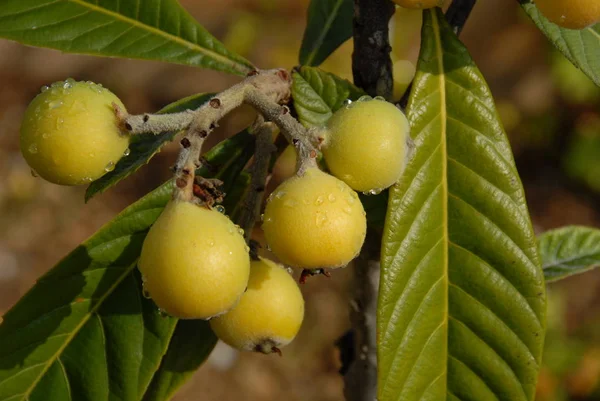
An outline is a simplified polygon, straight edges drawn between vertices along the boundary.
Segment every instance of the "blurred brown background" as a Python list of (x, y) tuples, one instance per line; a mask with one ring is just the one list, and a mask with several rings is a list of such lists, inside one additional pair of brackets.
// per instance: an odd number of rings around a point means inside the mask
[[(31, 287), (36, 279), (123, 208), (167, 179), (178, 146), (169, 146), (146, 167), (116, 187), (84, 205), (84, 188), (59, 187), (33, 177), (18, 150), (18, 133), (22, 112), (41, 86), (67, 77), (100, 82), (118, 94), (131, 113), (152, 112), (175, 100), (194, 93), (223, 90), (238, 79), (216, 72), (154, 62), (108, 59), (63, 54), (0, 40), (0, 314), (4, 313)], [(573, 223), (600, 227), (600, 90), (556, 53), (514, 2), (490, 0), (478, 3), (461, 36), (489, 82), (513, 146), (530, 205), (531, 213), (537, 232)], [(338, 355), (332, 343), (348, 328), (349, 269), (336, 271), (331, 279), (316, 277), (302, 288), (306, 297), (307, 315), (298, 339), (284, 350), (284, 357), (240, 354), (221, 344), (188, 384), (175, 396), (174, 400), (306, 400), (317, 401), (342, 400), (342, 381), (338, 373)], [(600, 270), (550, 285), (547, 346), (538, 392), (539, 401), (600, 400)], [(246, 0), (180, 0), (183, 6), (231, 49), (242, 54), (262, 68), (295, 66), (304, 28), (308, 1)], [(392, 24), (398, 96), (411, 77), (418, 48), (418, 13), (401, 12)], [(352, 43), (347, 43), (324, 64), (324, 68), (350, 79)], [(250, 119), (248, 110), (233, 115), (222, 125), (214, 139), (235, 133)]]

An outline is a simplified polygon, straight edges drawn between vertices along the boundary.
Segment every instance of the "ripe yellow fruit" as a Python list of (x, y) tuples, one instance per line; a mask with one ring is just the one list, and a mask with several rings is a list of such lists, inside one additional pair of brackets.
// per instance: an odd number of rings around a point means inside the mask
[(392, 104), (383, 100), (366, 98), (353, 103), (337, 111), (328, 122), (322, 149), (325, 160), (331, 173), (348, 184), (352, 188), (358, 191), (376, 193), (394, 184), (400, 177), (405, 167), (408, 150), (407, 142), (410, 130), (408, 121), (402, 111)]
[(270, 195), (265, 209), (263, 227), (266, 240), (272, 251), (284, 264), (305, 269), (332, 268), (344, 266), (358, 254), (364, 241), (366, 233), (366, 219), (363, 207), (356, 193), (342, 181), (315, 168), (308, 168), (302, 177), (295, 176), (285, 181)]
[(445, 0), (392, 0), (397, 4), (402, 7), (406, 8), (415, 9), (427, 9), (435, 7), (443, 7), (445, 3)]
[(262, 258), (258, 261), (252, 261), (250, 277), (247, 289), (236, 306), (226, 314), (210, 320), (211, 328), (220, 339), (233, 347), (243, 350), (270, 353), (290, 343), (299, 331), (304, 315), (304, 300), (296, 282), (284, 268), (270, 260)]
[(20, 145), (22, 153), (30, 167), (40, 176), (48, 181), (63, 185), (77, 185), (91, 182), (111, 170), (128, 149), (129, 136), (119, 130), (117, 119), (111, 105), (115, 103), (125, 111), (124, 105), (114, 94), (100, 85), (69, 79), (63, 82), (56, 82), (50, 87), (44, 87), (41, 93), (35, 97), (26, 110), (20, 132)]
[(574, 29), (582, 29), (600, 21), (600, 2), (597, 0), (536, 0), (535, 3), (541, 13), (552, 22), (565, 28)]
[(236, 304), (244, 291), (248, 281), (250, 264), (248, 248), (239, 230), (226, 216), (216, 211), (184, 201), (172, 200), (166, 207), (150, 230), (144, 242), (138, 266), (144, 280), (144, 289), (160, 309), (173, 316), (185, 319), (207, 319), (226, 312)]

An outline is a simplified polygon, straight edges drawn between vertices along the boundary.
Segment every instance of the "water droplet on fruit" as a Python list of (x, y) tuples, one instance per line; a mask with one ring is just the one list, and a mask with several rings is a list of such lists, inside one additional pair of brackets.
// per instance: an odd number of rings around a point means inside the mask
[(48, 103), (49, 110), (50, 109), (55, 109), (63, 105), (63, 104), (62, 100), (56, 100)]
[(33, 177), (37, 177), (39, 176), (37, 172), (33, 169), (31, 169), (30, 172), (32, 176)]
[(72, 88), (72, 83), (68, 78), (63, 84), (63, 88), (65, 89), (69, 89)]
[(336, 198), (334, 194), (329, 194), (328, 196), (328, 200), (331, 202), (335, 202), (336, 200)]
[(267, 217), (264, 221), (264, 223), (270, 223), (272, 222), (272, 218), (271, 217)]
[(86, 182), (91, 182), (93, 181), (92, 177), (84, 177), (83, 181)]
[(316, 206), (323, 204), (324, 200), (323, 196), (318, 196), (315, 201), (315, 205), (318, 205)]
[(126, 157), (130, 155), (131, 151), (129, 148), (126, 148), (123, 154), (124, 157)]
[(343, 208), (343, 210), (346, 214), (351, 215), (352, 213), (352, 208), (350, 206), (346, 206), (348, 207)]
[(287, 267), (285, 268), (286, 270), (289, 274), (293, 274), (293, 269), (291, 267)]
[(110, 172), (114, 170), (115, 168), (115, 163), (111, 161), (106, 165), (105, 170), (106, 172)]
[(41, 87), (41, 91), (42, 93), (45, 92), (50, 89), (50, 87), (46, 85), (45, 85)]
[(323, 225), (327, 219), (327, 216), (323, 213), (317, 212), (316, 217), (316, 225), (319, 226)]
[(143, 297), (147, 299), (151, 299), (151, 296), (149, 291), (143, 286), (142, 289), (142, 293)]
[(215, 243), (214, 239), (210, 239), (209, 241), (208, 239), (208, 245), (212, 247), (216, 244)]
[(220, 205), (216, 205), (214, 208), (216, 211), (222, 214), (226, 214), (225, 213), (226, 210), (224, 206)]
[(49, 134), (47, 133), (43, 133), (42, 136), (43, 139), (47, 139), (49, 136)]
[(346, 106), (348, 106), (352, 104), (352, 100), (350, 99), (346, 99), (343, 101), (343, 105)]
[(244, 248), (245, 252), (249, 252), (250, 251), (250, 247), (247, 245), (246, 244)]
[(56, 129), (61, 129), (64, 123), (64, 119), (62, 117), (58, 117), (56, 121)]
[(282, 198), (285, 196), (285, 192), (283, 191), (279, 191), (277, 192), (276, 192), (275, 196), (277, 199), (281, 199)]
[(264, 221), (264, 214), (260, 214), (260, 220), (261, 222)]
[(166, 318), (171, 316), (167, 313), (167, 312), (162, 309), (159, 308), (158, 311), (158, 313), (161, 317)]
[(358, 100), (357, 98), (357, 102), (360, 102), (369, 101), (373, 99), (371, 96), (365, 95), (363, 96), (361, 96)]
[(296, 206), (297, 206), (298, 201), (292, 198), (289, 198), (285, 200), (283, 204), (284, 206), (292, 208)]
[(386, 101), (384, 97), (380, 96), (375, 96), (373, 99), (373, 100)]
[(37, 144), (34, 143), (30, 145), (28, 149), (29, 153), (35, 154), (39, 151), (38, 150)]
[(240, 227), (236, 225), (238, 234), (240, 234), (242, 237), (244, 234), (244, 230)]

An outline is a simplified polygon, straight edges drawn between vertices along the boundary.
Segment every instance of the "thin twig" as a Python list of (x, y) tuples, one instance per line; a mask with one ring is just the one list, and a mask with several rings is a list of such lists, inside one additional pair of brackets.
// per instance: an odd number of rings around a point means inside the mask
[(277, 125), (282, 133), (290, 143), (295, 146), (298, 154), (297, 169), (297, 174), (302, 175), (307, 168), (316, 166), (317, 151), (311, 141), (313, 134), (301, 124), (291, 115), (288, 107), (280, 105), (273, 101), (267, 96), (259, 90), (254, 89), (250, 89), (247, 94), (245, 101), (265, 117), (266, 120), (271, 121)]
[(254, 159), (251, 168), (251, 180), (250, 187), (245, 198), (239, 222), (240, 227), (244, 230), (244, 236), (247, 242), (251, 239), (252, 231), (259, 215), (265, 189), (271, 158), (276, 149), (273, 143), (273, 134), (277, 128), (273, 122), (264, 122), (257, 127), (254, 131), (256, 138), (256, 142)]
[(291, 94), (291, 75), (284, 69), (272, 70), (254, 71), (243, 81), (216, 95), (196, 110), (171, 114), (166, 116), (146, 114), (140, 115), (127, 115), (117, 106), (113, 106), (122, 126), (131, 133), (136, 134), (149, 132), (156, 133), (171, 131), (187, 130), (184, 138), (181, 142), (182, 147), (175, 168), (175, 186), (173, 198), (184, 200), (193, 200), (194, 171), (200, 166), (200, 156), (204, 140), (217, 126), (218, 122), (227, 114), (244, 103), (247, 97), (260, 93), (261, 102), (280, 108), (279, 103), (287, 102)]

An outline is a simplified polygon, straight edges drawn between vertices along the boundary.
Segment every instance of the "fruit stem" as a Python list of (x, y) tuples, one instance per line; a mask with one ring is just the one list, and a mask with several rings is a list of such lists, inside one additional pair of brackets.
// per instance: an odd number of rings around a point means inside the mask
[(259, 92), (265, 100), (279, 107), (279, 102), (285, 102), (290, 98), (291, 76), (285, 69), (253, 71), (241, 82), (216, 95), (197, 109), (193, 111), (163, 115), (126, 115), (117, 107), (115, 112), (122, 125), (127, 131), (137, 134), (146, 132), (157, 133), (168, 131), (177, 131), (186, 129), (185, 137), (181, 141), (182, 147), (175, 168), (175, 177), (174, 199), (192, 201), (194, 197), (193, 190), (195, 171), (200, 165), (200, 156), (203, 143), (210, 133), (218, 126), (218, 122), (227, 114), (244, 103), (250, 93)]
[(256, 122), (253, 131), (256, 138), (256, 142), (254, 158), (251, 170), (251, 179), (250, 188), (245, 198), (241, 215), (239, 221), (239, 225), (244, 231), (244, 236), (247, 243), (250, 241), (253, 228), (259, 215), (264, 194), (271, 158), (276, 149), (273, 143), (273, 134), (277, 128), (273, 122), (265, 122), (261, 116)]
[(266, 120), (271, 121), (277, 125), (290, 144), (294, 145), (298, 154), (297, 163), (297, 175), (301, 176), (308, 167), (317, 167), (316, 158), (318, 153), (315, 147), (311, 142), (311, 138), (315, 136), (291, 115), (288, 107), (272, 101), (271, 99), (258, 89), (250, 89), (247, 94), (246, 98), (246, 102), (262, 114)]

